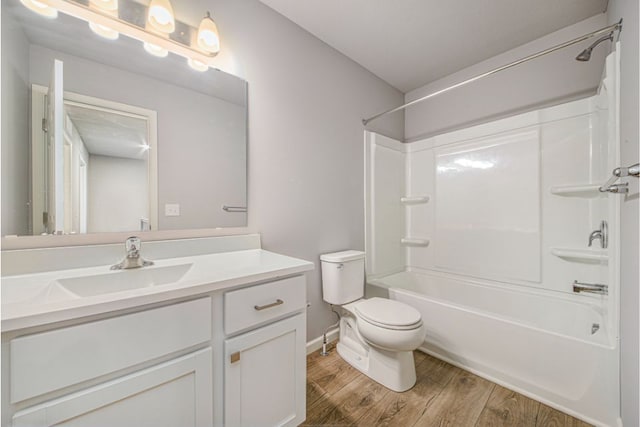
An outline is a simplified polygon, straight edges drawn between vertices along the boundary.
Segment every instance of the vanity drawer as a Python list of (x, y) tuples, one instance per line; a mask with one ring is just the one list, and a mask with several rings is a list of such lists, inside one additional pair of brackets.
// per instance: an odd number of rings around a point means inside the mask
[(225, 333), (228, 335), (305, 308), (306, 304), (306, 281), (304, 276), (297, 276), (289, 278), (225, 293), (224, 304)]
[(11, 403), (17, 402), (140, 364), (211, 340), (211, 301), (208, 297), (159, 308), (13, 339), (10, 343), (10, 365)]

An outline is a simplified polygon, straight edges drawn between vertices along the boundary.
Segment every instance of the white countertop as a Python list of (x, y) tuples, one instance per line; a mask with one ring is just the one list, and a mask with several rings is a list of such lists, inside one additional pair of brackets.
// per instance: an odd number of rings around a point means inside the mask
[(184, 266), (188, 271), (176, 282), (86, 297), (44, 299), (40, 297), (55, 281), (86, 276), (109, 275), (125, 275), (131, 270), (112, 271), (108, 265), (2, 277), (1, 289), (2, 299), (1, 330), (6, 332), (94, 315), (216, 291), (226, 290), (246, 284), (302, 273), (314, 269), (314, 263), (258, 249), (236, 251), (158, 260), (154, 265), (142, 269), (154, 269), (172, 266)]

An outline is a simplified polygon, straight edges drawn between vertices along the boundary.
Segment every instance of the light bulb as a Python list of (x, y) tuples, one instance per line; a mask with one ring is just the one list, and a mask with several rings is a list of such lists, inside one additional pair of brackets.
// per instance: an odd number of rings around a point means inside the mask
[(209, 12), (207, 12), (207, 16), (203, 18), (199, 26), (197, 36), (197, 45), (203, 50), (209, 53), (218, 53), (220, 49), (220, 44), (217, 26), (211, 17)]
[(157, 45), (146, 42), (144, 44), (144, 49), (150, 54), (157, 57), (166, 57), (168, 54), (168, 50), (161, 47)]
[(203, 72), (208, 70), (208, 65), (200, 61), (190, 58), (188, 60), (188, 65), (193, 69), (200, 72)]
[(148, 10), (148, 15), (147, 19), (149, 23), (154, 29), (163, 33), (169, 34), (175, 32), (175, 20), (171, 4), (169, 0), (151, 0)]
[(22, 4), (29, 9), (43, 16), (50, 18), (56, 18), (58, 13), (56, 9), (36, 0), (21, 0)]
[(90, 29), (96, 34), (104, 38), (111, 40), (117, 40), (119, 37), (119, 33), (112, 29), (103, 25), (90, 22), (89, 25)]

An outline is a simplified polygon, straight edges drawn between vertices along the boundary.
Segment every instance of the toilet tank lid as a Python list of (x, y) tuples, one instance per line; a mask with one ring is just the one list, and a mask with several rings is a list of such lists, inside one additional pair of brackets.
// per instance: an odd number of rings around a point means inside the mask
[(338, 263), (356, 260), (363, 259), (365, 256), (365, 252), (353, 250), (346, 250), (346, 251), (324, 254), (320, 256), (321, 261), (329, 262)]

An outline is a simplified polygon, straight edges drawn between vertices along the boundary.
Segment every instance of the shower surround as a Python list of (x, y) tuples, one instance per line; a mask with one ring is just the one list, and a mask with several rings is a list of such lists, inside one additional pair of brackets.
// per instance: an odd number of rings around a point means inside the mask
[[(405, 144), (367, 131), (365, 138), (366, 234), (368, 296), (383, 294), (412, 305), (421, 311), (428, 332), (423, 350), (596, 425), (615, 426), (619, 421), (619, 356), (618, 333), (619, 280), (619, 212), (621, 195), (598, 191), (619, 163), (618, 118), (618, 59), (615, 51), (607, 59), (605, 72), (598, 95)], [(609, 294), (574, 292), (574, 282), (606, 285)], [(588, 247), (589, 235), (599, 227), (606, 220), (608, 245), (598, 238)]]

